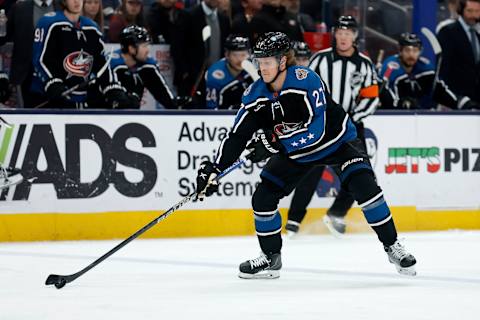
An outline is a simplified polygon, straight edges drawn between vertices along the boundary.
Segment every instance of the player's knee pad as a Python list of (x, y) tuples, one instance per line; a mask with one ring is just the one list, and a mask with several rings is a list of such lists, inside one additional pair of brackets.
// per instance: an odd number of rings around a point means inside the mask
[(254, 211), (255, 225), (257, 235), (262, 236), (269, 236), (281, 232), (282, 224), (281, 216), (278, 210), (278, 203), (283, 193), (281, 189), (268, 181), (262, 181), (256, 189), (252, 198), (252, 206)]
[(262, 181), (257, 187), (252, 197), (252, 204), (253, 210), (258, 211), (269, 211), (276, 210), (278, 206), (279, 201), (284, 195), (283, 191), (280, 187), (269, 181), (263, 178)]
[(377, 184), (373, 172), (363, 171), (353, 175), (349, 178), (348, 186), (358, 204), (362, 209), (368, 223), (372, 227), (381, 225), (389, 221), (392, 217), (388, 206), (383, 196), (383, 193), (381, 189)]

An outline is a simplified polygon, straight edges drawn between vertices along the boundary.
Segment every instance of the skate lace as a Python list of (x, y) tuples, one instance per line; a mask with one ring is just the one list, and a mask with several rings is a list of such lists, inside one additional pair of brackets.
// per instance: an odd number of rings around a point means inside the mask
[(401, 260), (410, 254), (405, 250), (405, 248), (401, 243), (397, 241), (391, 247), (391, 253), (393, 257), (399, 260)]
[(251, 268), (263, 266), (261, 265), (265, 264), (269, 264), (269, 262), (266, 255), (262, 254), (260, 257), (250, 260), (250, 262)]

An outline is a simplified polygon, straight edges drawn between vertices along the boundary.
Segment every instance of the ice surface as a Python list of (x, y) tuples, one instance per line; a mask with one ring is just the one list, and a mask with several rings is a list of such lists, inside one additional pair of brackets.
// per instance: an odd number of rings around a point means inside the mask
[(302, 236), (285, 240), (282, 255), (284, 266), (279, 280), (243, 280), (236, 277), (239, 262), (258, 256), (259, 248), (255, 237), (142, 240), (136, 240), (84, 275), (60, 290), (43, 285), (49, 273), (70, 274), (83, 268), (116, 245), (119, 241), (48, 242), (36, 243), (0, 243), (0, 320), (79, 319), (83, 320), (164, 319), (347, 319), (450, 319), (480, 319), (480, 232), (451, 231), (438, 233), (403, 233), (405, 247), (416, 256), (418, 276), (413, 278), (398, 275), (393, 265), (389, 263), (374, 233), (350, 235), (344, 239), (337, 239), (330, 236)]

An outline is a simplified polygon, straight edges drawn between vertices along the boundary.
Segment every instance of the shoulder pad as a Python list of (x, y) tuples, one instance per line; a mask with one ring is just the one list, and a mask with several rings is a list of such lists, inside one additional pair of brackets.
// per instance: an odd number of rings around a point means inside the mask
[(429, 59), (425, 57), (421, 56), (419, 59), (419, 61), (427, 65), (430, 65), (431, 63)]
[(371, 63), (372, 63), (372, 62), (369, 56), (366, 55), (361, 52), (358, 52), (359, 56)]

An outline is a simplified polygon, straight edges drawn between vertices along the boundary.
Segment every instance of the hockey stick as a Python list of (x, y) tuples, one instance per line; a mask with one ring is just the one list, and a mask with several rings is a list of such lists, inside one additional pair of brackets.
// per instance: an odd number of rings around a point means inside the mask
[[(58, 289), (62, 288), (68, 283), (72, 282), (96, 266), (135, 239), (164, 219), (176, 211), (195, 197), (198, 193), (194, 192), (185, 197), (172, 207), (136, 232), (99, 258), (83, 269), (71, 275), (58, 275), (52, 274), (47, 277), (45, 284), (48, 285), (54, 285)], [(240, 166), (245, 163), (249, 156), (247, 156), (238, 160), (218, 175), (215, 179), (218, 181), (226, 175)]]
[(379, 95), (385, 88), (390, 78), (392, 72), (397, 69), (401, 66), (397, 63), (393, 61), (392, 61), (387, 64), (387, 69), (386, 69), (382, 78), (382, 83), (379, 89)]
[(258, 80), (260, 77), (258, 71), (255, 66), (250, 60), (246, 59), (242, 61), (241, 65), (244, 70), (248, 73), (253, 80), (254, 81)]
[(380, 49), (378, 54), (375, 67), (378, 73), (381, 69), (384, 55), (384, 49)]
[(12, 125), (10, 124), (5, 120), (1, 117), (0, 116), (0, 121), (4, 123), (6, 127), (11, 128), (12, 128)]
[[(66, 97), (71, 93), (80, 88), (83, 88), (88, 86), (96, 82), (97, 79), (100, 78), (107, 69), (110, 63), (112, 57), (113, 51), (113, 46), (112, 48), (109, 55), (107, 60), (100, 70), (98, 72), (95, 77), (74, 86), (64, 91), (61, 95), (62, 97)], [(35, 108), (40, 108), (44, 106), (49, 103), (50, 100), (47, 100), (43, 102), (34, 107)]]
[(425, 27), (421, 27), (421, 31), (425, 37), (426, 37), (430, 44), (434, 52), (436, 59), (436, 64), (434, 80), (432, 87), (432, 96), (435, 91), (436, 86), (438, 81), (439, 81), (439, 73), (442, 61), (442, 50), (441, 46), (438, 41), (437, 37), (435, 36), (431, 30)]
[(204, 43), (205, 53), (204, 61), (201, 67), (200, 72), (195, 81), (194, 85), (191, 90), (191, 94), (190, 94), (192, 98), (195, 97), (196, 92), (199, 85), (203, 77), (207, 64), (209, 51), (207, 43), (211, 35), (211, 27), (207, 24), (202, 30), (202, 39)]

